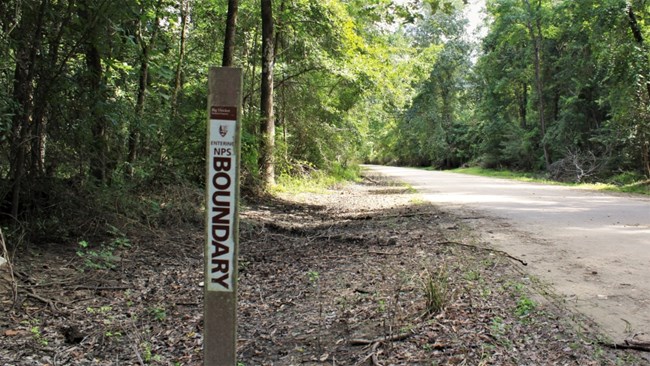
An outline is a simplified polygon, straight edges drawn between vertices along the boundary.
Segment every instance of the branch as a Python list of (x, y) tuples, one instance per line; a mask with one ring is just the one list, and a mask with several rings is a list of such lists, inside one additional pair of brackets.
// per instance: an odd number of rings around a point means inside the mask
[(323, 67), (317, 66), (311, 66), (306, 69), (302, 70), (299, 71), (294, 74), (287, 76), (276, 83), (274, 87), (278, 88), (282, 86), (288, 81), (292, 79), (312, 71), (321, 70), (323, 69)]
[(627, 9), (628, 16), (629, 20), (629, 24), (634, 37), (636, 42), (642, 45), (644, 41), (643, 36), (631, 4), (628, 4)]
[[(642, 31), (635, 14), (631, 4), (628, 4), (627, 8), (627, 12), (629, 20), (629, 25), (632, 32), (635, 40), (639, 45), (644, 52), (646, 52), (646, 49)], [(646, 80), (646, 90), (650, 98), (650, 81)], [(645, 77), (647, 75), (641, 75)]]
[(611, 348), (618, 349), (630, 349), (647, 352), (650, 352), (650, 337), (645, 333), (637, 333), (631, 338), (624, 340), (624, 342), (616, 344), (600, 342), (603, 345)]
[(462, 243), (458, 242), (448, 241), (443, 242), (437, 242), (434, 244), (443, 245), (454, 245), (466, 247), (474, 249), (482, 250), (500, 254), (521, 263), (522, 265), (527, 266), (527, 262), (523, 260), (513, 256), (508, 253), (504, 251), (499, 250), (485, 247), (481, 247), (469, 244)]
[[(320, 66), (312, 66), (305, 69), (297, 71), (295, 74), (289, 75), (278, 81), (274, 83), (274, 89), (282, 86), (288, 81), (304, 74), (314, 71), (319, 70), (323, 70), (324, 68)], [(252, 93), (258, 92), (260, 88), (258, 87), (251, 92), (244, 95), (242, 99), (245, 101), (250, 98)]]
[(359, 345), (371, 345), (371, 352), (359, 363), (357, 365), (363, 364), (370, 359), (373, 366), (383, 366), (383, 364), (379, 362), (378, 355), (382, 352), (377, 350), (381, 344), (385, 342), (401, 341), (411, 336), (414, 333), (406, 333), (402, 334), (398, 334), (390, 336), (385, 336), (377, 338), (372, 340), (364, 339), (353, 339), (349, 341), (352, 346)]
[(412, 335), (412, 333), (404, 333), (402, 334), (398, 334), (390, 336), (384, 336), (370, 340), (361, 338), (359, 339), (354, 339), (350, 340), (350, 344), (354, 346), (357, 345), (369, 345), (377, 343), (386, 342), (402, 341), (406, 339)]

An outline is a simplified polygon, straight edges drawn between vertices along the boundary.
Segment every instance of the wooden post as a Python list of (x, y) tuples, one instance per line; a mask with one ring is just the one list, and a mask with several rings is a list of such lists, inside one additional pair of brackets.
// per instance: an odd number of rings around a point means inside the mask
[(203, 338), (204, 366), (234, 366), (236, 362), (236, 325), (237, 267), (239, 232), (239, 187), (242, 71), (238, 68), (209, 68), (209, 86), (206, 167), (206, 234), (205, 257), (204, 308), (204, 333)]

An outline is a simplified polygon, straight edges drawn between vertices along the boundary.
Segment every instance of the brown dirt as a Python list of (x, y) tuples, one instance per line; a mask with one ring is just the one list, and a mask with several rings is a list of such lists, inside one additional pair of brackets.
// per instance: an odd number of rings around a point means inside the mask
[[(420, 365), (453, 364), (478, 365), (639, 365), (638, 354), (630, 350), (612, 350), (597, 344), (597, 334), (587, 332), (578, 314), (571, 313), (551, 297), (542, 295), (519, 262), (481, 242), (465, 225), (462, 217), (424, 203), (408, 189), (371, 176), (362, 184), (351, 185), (323, 194), (282, 195), (248, 203), (242, 213), (241, 227), (238, 356), (242, 365)], [(14, 262), (20, 289), (15, 304), (9, 291), (0, 293), (0, 365), (200, 365), (202, 361), (202, 266), (203, 228), (194, 220), (172, 220), (165, 226), (140, 225), (127, 232), (128, 242), (119, 236), (101, 246), (90, 243), (88, 248), (40, 245), (22, 249)], [(444, 300), (444, 311), (428, 312), (425, 288), (446, 285), (446, 296), (430, 297)]]

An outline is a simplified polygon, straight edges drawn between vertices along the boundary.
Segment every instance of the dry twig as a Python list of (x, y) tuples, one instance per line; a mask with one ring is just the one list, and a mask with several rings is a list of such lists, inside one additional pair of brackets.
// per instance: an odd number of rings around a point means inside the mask
[(369, 360), (371, 360), (373, 366), (384, 366), (379, 360), (378, 355), (382, 353), (381, 351), (377, 351), (380, 345), (385, 342), (391, 342), (400, 341), (404, 340), (412, 335), (412, 333), (404, 333), (390, 336), (381, 337), (371, 340), (361, 338), (359, 339), (354, 339), (350, 340), (350, 344), (354, 346), (359, 345), (371, 345), (371, 351), (362, 361), (358, 363), (359, 365), (364, 363)]
[(140, 364), (140, 365), (144, 366), (145, 364), (143, 359), (142, 356), (141, 356), (137, 346), (135, 343), (131, 343), (132, 348)]
[(350, 340), (350, 344), (354, 346), (357, 345), (368, 345), (377, 343), (401, 341), (406, 339), (412, 335), (412, 333), (405, 333), (401, 334), (397, 334), (389, 336), (385, 336), (377, 338), (370, 340), (362, 338), (354, 339)]
[(57, 312), (59, 312), (60, 311), (53, 300), (45, 298), (39, 295), (32, 291), (23, 290), (26, 296), (33, 299), (38, 300), (46, 304), (53, 310)]
[(499, 250), (490, 248), (477, 246), (469, 244), (459, 242), (447, 241), (437, 242), (434, 244), (445, 245), (453, 245), (466, 247), (490, 252), (497, 253), (521, 263), (522, 265), (527, 266), (527, 262), (523, 260), (513, 256), (508, 253), (504, 251)]
[(639, 334), (635, 334), (632, 338), (626, 340), (622, 343), (610, 343), (600, 342), (601, 345), (611, 348), (616, 349), (629, 349), (646, 352), (650, 352), (650, 337), (646, 336), (644, 332)]

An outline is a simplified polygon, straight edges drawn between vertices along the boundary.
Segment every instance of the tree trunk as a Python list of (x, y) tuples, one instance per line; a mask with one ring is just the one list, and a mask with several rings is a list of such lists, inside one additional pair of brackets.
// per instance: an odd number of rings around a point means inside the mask
[(45, 164), (46, 144), (47, 140), (46, 136), (47, 120), (46, 114), (47, 100), (47, 86), (42, 84), (48, 83), (41, 79), (39, 81), (35, 95), (34, 111), (32, 124), (31, 153), (31, 164), (30, 175), (33, 179), (45, 175)]
[[(629, 25), (635, 40), (639, 46), (643, 53), (644, 60), (647, 60), (647, 56), (648, 52), (640, 25), (638, 22), (631, 4), (628, 4), (627, 8), (627, 12), (629, 20)], [(643, 169), (646, 176), (650, 177), (650, 143), (648, 134), (641, 132), (640, 137), (641, 150)], [(646, 98), (640, 97), (639, 103), (650, 103), (650, 78), (650, 73), (647, 65), (642, 65), (642, 69), (638, 71), (640, 75), (641, 80), (646, 80), (645, 85)], [(649, 121), (640, 121), (640, 123), (650, 123)], [(647, 108), (647, 106), (641, 106), (641, 109)], [(647, 130), (641, 127), (640, 130), (645, 131)]]
[[(47, 22), (43, 21), (43, 36), (47, 38), (47, 54), (44, 47), (41, 51), (41, 60), (38, 69), (34, 71), (34, 94), (32, 127), (30, 149), (31, 153), (30, 162), (29, 176), (32, 181), (47, 174), (53, 174), (52, 168), (55, 163), (50, 161), (46, 173), (46, 161), (47, 131), (49, 123), (50, 96), (53, 88), (61, 74), (58, 68), (64, 65), (66, 61), (59, 60), (59, 56), (63, 37), (73, 14), (72, 3), (67, 5), (48, 2), (48, 13)], [(53, 18), (51, 14), (58, 14)]]
[(274, 178), (274, 169), (275, 127), (273, 104), (273, 81), (274, 59), (275, 55), (274, 48), (274, 23), (272, 9), (272, 0), (261, 0), (262, 20), (262, 59), (261, 102), (260, 106), (261, 118), (261, 127), (260, 166), (260, 172), (263, 186), (267, 188), (275, 183)]
[[(34, 105), (34, 116), (32, 130), (33, 137), (31, 147), (32, 156), (31, 161), (32, 165), (31, 170), (32, 177), (36, 177), (45, 175), (45, 167), (48, 119), (46, 114), (48, 106), (48, 97), (52, 86), (57, 76), (55, 70), (58, 58), (62, 35), (62, 31), (54, 32), (52, 30), (53, 36), (48, 40), (49, 46), (47, 64), (40, 71), (36, 85)], [(63, 22), (58, 27), (63, 28)]]
[(26, 49), (22, 48), (17, 53), (16, 66), (14, 76), (14, 84), (13, 97), (18, 106), (12, 122), (10, 176), (12, 180), (12, 191), (11, 212), (12, 216), (17, 217), (19, 209), (22, 178), (25, 172), (24, 168), (25, 160), (27, 135), (27, 131), (30, 121), (33, 107), (32, 103), (33, 95), (33, 90), (29, 68), (30, 62), (30, 56)]
[(183, 87), (183, 71), (182, 73), (186, 49), (187, 31), (187, 26), (189, 14), (190, 0), (182, 0), (181, 7), (181, 28), (179, 44), (179, 52), (176, 67), (174, 88), (172, 93), (171, 112), (172, 117), (178, 116), (178, 100), (179, 94)]
[(126, 170), (127, 178), (132, 178), (134, 174), (134, 168), (138, 153), (140, 139), (142, 120), (144, 117), (144, 110), (145, 102), (148, 86), (148, 77), (150, 54), (156, 40), (159, 28), (159, 13), (163, 0), (159, 0), (155, 8), (156, 13), (153, 21), (151, 37), (146, 41), (143, 34), (143, 24), (140, 22), (137, 37), (141, 50), (140, 60), (139, 81), (135, 109), (135, 120), (130, 129), (128, 140), (128, 147), (127, 166)]
[(148, 50), (147, 46), (143, 46), (140, 64), (138, 89), (135, 108), (135, 121), (131, 126), (128, 139), (128, 151), (126, 173), (128, 178), (132, 178), (134, 174), (134, 167), (137, 157), (140, 135), (140, 128), (142, 119), (144, 115), (144, 108), (145, 98), (147, 90), (149, 59)]
[(108, 144), (106, 135), (108, 122), (100, 107), (106, 98), (103, 82), (103, 73), (101, 53), (99, 46), (100, 41), (98, 36), (101, 32), (100, 28), (97, 24), (96, 14), (90, 14), (93, 7), (90, 0), (84, 0), (78, 10), (79, 19), (86, 24), (93, 25), (88, 29), (88, 33), (84, 48), (85, 63), (87, 70), (87, 85), (89, 98), (88, 102), (90, 111), (89, 118), (91, 125), (92, 142), (89, 161), (89, 168), (90, 174), (97, 184), (105, 184), (107, 180), (107, 160)]
[[(550, 157), (547, 144), (545, 143), (546, 129), (544, 95), (544, 85), (541, 73), (541, 46), (543, 38), (541, 28), (541, 14), (538, 13), (541, 11), (541, 0), (538, 0), (536, 12), (534, 13), (530, 4), (529, 0), (523, 0), (527, 7), (529, 17), (527, 21), (527, 26), (532, 42), (533, 40), (534, 54), (535, 81), (538, 100), (538, 109), (541, 137), (541, 144), (543, 151), (546, 170), (548, 171), (550, 167)], [(531, 17), (535, 16), (534, 23)]]
[(99, 105), (103, 102), (104, 96), (102, 81), (103, 72), (100, 52), (96, 44), (93, 42), (86, 46), (85, 57), (89, 75), (89, 85), (92, 105), (90, 106), (91, 110), (90, 116), (93, 124), (91, 128), (93, 139), (93, 147), (90, 159), (90, 172), (92, 177), (100, 184), (104, 184), (107, 178), (106, 169), (107, 148), (106, 133), (106, 129), (107, 123), (104, 114), (99, 109)]
[[(259, 27), (256, 26), (253, 31), (253, 40), (254, 40), (252, 49), (250, 50), (251, 60), (247, 63), (252, 66), (250, 77), (249, 91), (245, 97), (244, 95), (244, 104), (248, 103), (248, 114), (252, 116), (254, 112), (254, 110), (256, 103), (253, 102), (256, 89), (257, 60), (258, 54), (257, 52), (259, 43), (258, 42), (258, 37)], [(253, 124), (252, 132), (256, 136), (260, 134), (258, 130), (258, 124)]]
[[(12, 180), (11, 214), (14, 218), (18, 217), (24, 176), (29, 173), (27, 167), (28, 148), (30, 144), (31, 125), (34, 117), (34, 87), (36, 72), (36, 63), (41, 45), (41, 39), (43, 31), (44, 16), (48, 1), (43, 0), (33, 14), (24, 14), (25, 18), (23, 24), (18, 30), (16, 37), (25, 37), (18, 40), (22, 44), (16, 55), (13, 95), (17, 106), (12, 122), (10, 176)], [(31, 10), (26, 6), (24, 10), (28, 12)], [(28, 19), (33, 20), (31, 24)]]
[[(275, 128), (281, 128), (283, 141), (283, 155), (286, 162), (288, 160), (287, 130), (286, 121), (286, 85), (277, 82), (277, 75), (274, 75), (274, 87), (276, 108), (274, 110)], [(281, 27), (281, 23), (275, 22), (274, 27), (274, 33), (273, 63), (277, 64), (279, 56), (282, 55), (282, 50), (287, 48), (285, 46)], [(286, 8), (286, 0), (280, 0), (278, 12), (275, 17), (282, 17)], [(276, 146), (274, 153), (274, 155), (278, 154)], [(281, 78), (284, 79), (284, 71)]]
[[(636, 41), (644, 52), (644, 54), (647, 54), (644, 40), (642, 32), (631, 4), (628, 4), (627, 10), (628, 14), (630, 28)], [(650, 99), (650, 80), (647, 79), (647, 75), (642, 75), (646, 81), (645, 85), (648, 96)], [(641, 73), (647, 74), (647, 72), (643, 72)]]
[(238, 0), (228, 0), (228, 9), (226, 27), (224, 46), (223, 54), (222, 67), (229, 67), (233, 66), (233, 60), (235, 41), (236, 32), (236, 28), (238, 9)]
[(525, 81), (522, 85), (521, 92), (521, 96), (519, 104), (520, 125), (522, 129), (527, 129), (527, 116), (528, 94), (528, 85)]

